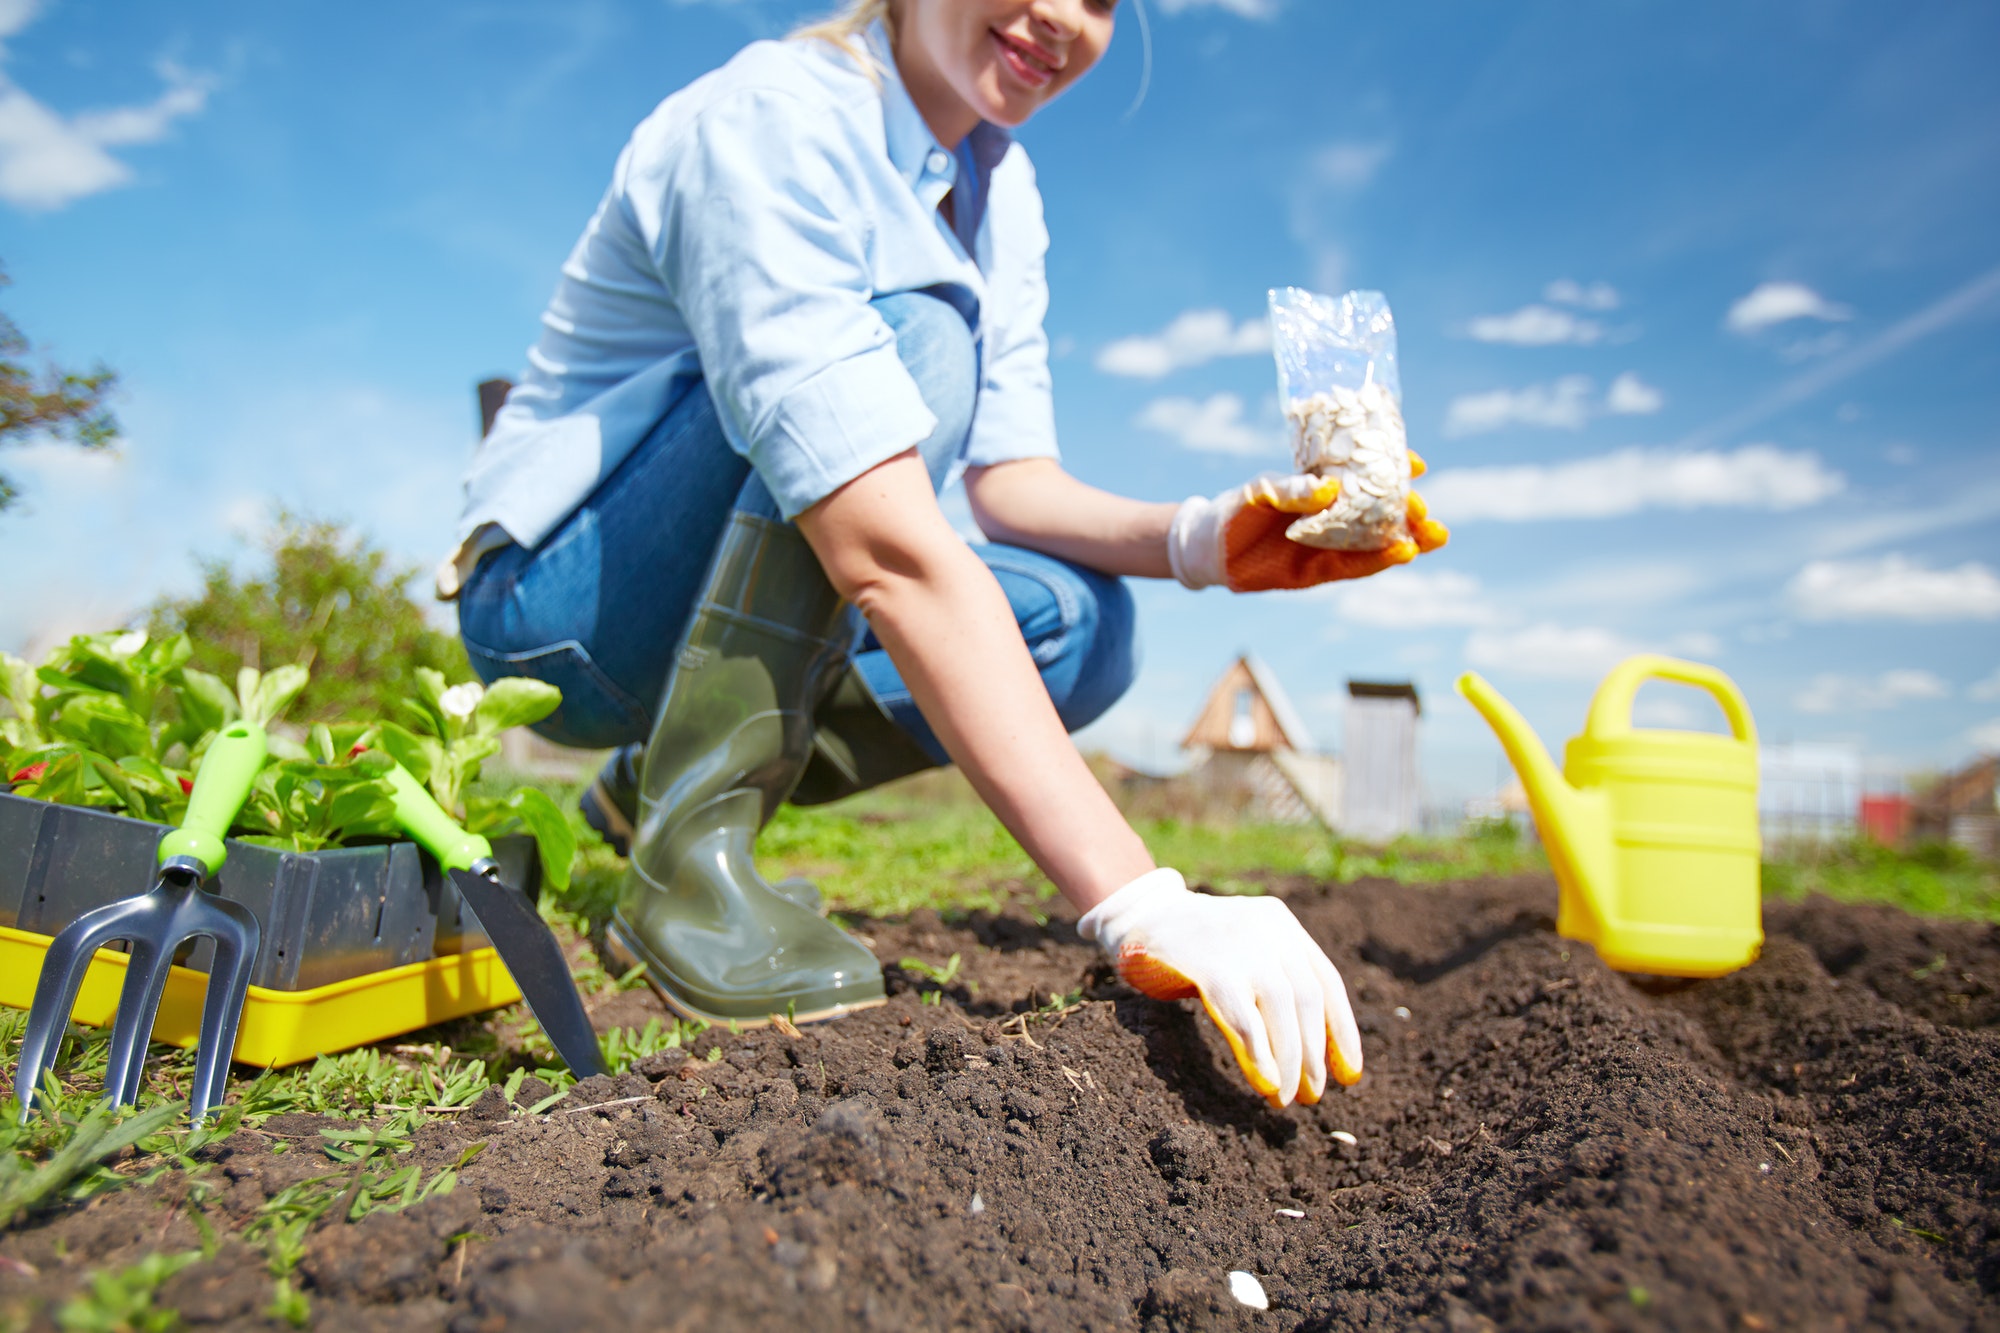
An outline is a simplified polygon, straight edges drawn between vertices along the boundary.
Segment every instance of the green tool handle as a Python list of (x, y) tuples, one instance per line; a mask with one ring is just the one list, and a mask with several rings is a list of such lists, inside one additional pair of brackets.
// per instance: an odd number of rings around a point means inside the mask
[(247, 797), (268, 753), (264, 728), (249, 720), (240, 720), (223, 729), (211, 743), (198, 770), (181, 826), (161, 839), (157, 862), (163, 866), (175, 858), (192, 858), (202, 865), (207, 875), (214, 875), (226, 861), (225, 837)]
[(465, 831), (435, 800), (426, 788), (398, 763), (385, 775), (394, 792), (394, 804), (399, 823), (410, 836), (432, 854), (446, 870), (470, 870), (476, 862), (491, 859), (491, 846), (485, 838)]

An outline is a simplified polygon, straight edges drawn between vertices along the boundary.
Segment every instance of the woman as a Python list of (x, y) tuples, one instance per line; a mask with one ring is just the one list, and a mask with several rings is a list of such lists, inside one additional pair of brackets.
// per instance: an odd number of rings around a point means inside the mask
[[(561, 686), (565, 703), (541, 730), (563, 744), (624, 747), (585, 801), (592, 822), (629, 847), (630, 870), (609, 936), (680, 1011), (715, 1021), (822, 1018), (883, 999), (879, 963), (817, 912), (812, 885), (763, 881), (750, 858), (754, 836), (782, 800), (827, 801), (919, 769), (955, 760), (1137, 988), (1163, 998), (1200, 995), (1255, 1089), (1278, 1106), (1360, 1077), (1360, 1041), (1339, 974), (1279, 901), (1198, 896), (1150, 857), (1067, 739), (1122, 694), (1134, 670), (1128, 575), (1253, 591), (1372, 573), (1444, 540), (1412, 502), (1417, 541), (1378, 554), (1313, 551), (1282, 538), (1289, 518), (1332, 502), (1328, 484), (1298, 476), (1175, 505), (1136, 502), (1080, 484), (1057, 462), (1044, 331), (1046, 235), (1031, 166), (1008, 133), (1091, 68), (1112, 36), (1114, 0), (865, 0), (786, 42), (760, 42), (668, 99), (634, 132), (553, 296), (529, 367), (472, 464), (460, 551), (442, 574), (481, 675), (531, 674)], [(986, 546), (954, 534), (934, 496), (957, 463)]]

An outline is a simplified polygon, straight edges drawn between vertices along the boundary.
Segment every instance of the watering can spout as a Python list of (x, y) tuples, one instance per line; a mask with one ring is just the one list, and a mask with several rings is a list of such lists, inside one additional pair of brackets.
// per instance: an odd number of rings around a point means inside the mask
[[(1609, 809), (1601, 792), (1579, 790), (1568, 782), (1541, 741), (1518, 711), (1479, 675), (1467, 671), (1456, 680), (1456, 688), (1492, 726), (1524, 788), (1541, 837), (1563, 883), (1577, 891), (1562, 895), (1562, 916), (1580, 913), (1594, 923), (1601, 922), (1613, 892), (1613, 844)], [(1559, 924), (1564, 936), (1581, 937), (1589, 932), (1582, 921)]]

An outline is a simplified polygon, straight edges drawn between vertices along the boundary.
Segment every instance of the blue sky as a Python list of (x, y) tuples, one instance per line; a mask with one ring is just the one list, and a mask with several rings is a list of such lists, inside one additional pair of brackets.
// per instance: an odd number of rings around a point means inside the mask
[[(1251, 598), (1141, 586), (1146, 665), (1136, 689), (1086, 740), (1159, 766), (1233, 652), (1268, 660), (1323, 743), (1336, 746), (1346, 678), (1413, 678), (1426, 698), (1425, 774), (1433, 801), (1451, 802), (1495, 785), (1499, 751), (1449, 683), (1467, 665), (1486, 673), (1554, 743), (1576, 730), (1594, 680), (1625, 652), (1656, 647), (1719, 663), (1743, 685), (1767, 739), (1856, 742), (1879, 768), (1943, 766), (2000, 746), (2000, 87), (2000, 9), (1981, 5), (1652, 2), (1360, 5), (1313, 0), (1153, 0), (1151, 89), (1141, 106), (1139, 16), (1127, 1), (1103, 66), (1025, 130), (1049, 214), (1058, 415), (1068, 466), (1090, 481), (1151, 499), (1215, 492), (1285, 460), (1259, 318), (1269, 285), (1381, 288), (1399, 316), (1406, 416), (1452, 545), (1414, 567), (1351, 587)], [(277, 503), (348, 521), (424, 564), (447, 547), (475, 426), (472, 384), (519, 366), (554, 277), (632, 125), (662, 97), (755, 37), (778, 35), (814, 7), (773, 0), (297, 5), (0, 0), (0, 253), (14, 281), (4, 307), (63, 359), (117, 367), (127, 439), (115, 460), (38, 447), (5, 454), (27, 503), (1, 520), (0, 647), (121, 621), (161, 591), (191, 587), (197, 554), (237, 555)], [(1650, 686), (1642, 716), (1662, 725), (1703, 725), (1698, 699)]]

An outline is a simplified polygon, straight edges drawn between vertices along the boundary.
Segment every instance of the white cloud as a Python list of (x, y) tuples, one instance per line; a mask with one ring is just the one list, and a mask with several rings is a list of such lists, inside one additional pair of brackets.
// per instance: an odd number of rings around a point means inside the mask
[(1642, 694), (1635, 700), (1631, 715), (1633, 723), (1641, 726), (1689, 729), (1695, 727), (1703, 720), (1701, 710), (1682, 697)]
[[(132, 169), (106, 149), (157, 142), (167, 136), (175, 121), (201, 112), (211, 90), (211, 82), (164, 61), (156, 67), (167, 88), (149, 104), (81, 112), (67, 119), (0, 74), (0, 199), (26, 210), (50, 210), (131, 181)], [(12, 35), (33, 18), (36, 6), (23, 0), (0, 0), (0, 36)]]
[(1249, 19), (1267, 19), (1275, 16), (1278, 10), (1277, 0), (1160, 0), (1161, 9), (1168, 14), (1176, 14), (1189, 11), (1210, 8), (1217, 9)]
[(40, 0), (0, 0), (0, 39), (12, 36), (30, 24), (37, 15), (41, 6)]
[(1976, 726), (1968, 731), (1967, 738), (1970, 742), (1983, 752), (1993, 752), (2000, 751), (2000, 717)]
[(1828, 301), (1809, 287), (1795, 282), (1767, 282), (1759, 285), (1734, 303), (1725, 316), (1725, 328), (1740, 334), (1752, 334), (1801, 317), (1831, 322), (1848, 320), (1853, 312), (1848, 307)]
[(1614, 415), (1650, 415), (1658, 412), (1664, 407), (1665, 397), (1659, 389), (1644, 382), (1633, 372), (1627, 371), (1616, 377), (1606, 394), (1605, 411)]
[(1491, 625), (1498, 614), (1476, 578), (1453, 570), (1429, 572), (1401, 566), (1370, 578), (1339, 585), (1333, 595), (1340, 619), (1359, 624), (1404, 629)]
[(1786, 588), (1795, 609), (1808, 620), (1864, 620), (1883, 619), (1925, 621), (1983, 620), (2000, 619), (2000, 576), (1984, 564), (1970, 561), (1953, 569), (1934, 570), (1895, 552), (1877, 559), (1852, 561), (1816, 560), (1804, 566)]
[(1610, 630), (1596, 627), (1567, 627), (1546, 623), (1513, 630), (1481, 629), (1467, 639), (1465, 657), (1473, 666), (1528, 675), (1570, 679), (1597, 679), (1619, 662), (1644, 650), (1644, 646)]
[(1423, 488), (1434, 512), (1446, 523), (1482, 518), (1524, 521), (1550, 519), (1615, 517), (1651, 509), (1739, 508), (1785, 511), (1815, 504), (1842, 489), (1846, 481), (1809, 452), (1786, 452), (1766, 443), (1731, 451), (1674, 451), (1636, 447), (1571, 462), (1453, 469), (1428, 480)]
[(1224, 309), (1212, 308), (1184, 311), (1157, 334), (1129, 336), (1106, 345), (1095, 359), (1096, 368), (1105, 373), (1133, 378), (1158, 379), (1177, 370), (1199, 366), (1217, 358), (1264, 353), (1272, 348), (1269, 321), (1261, 316), (1235, 323)]
[(1607, 311), (1619, 307), (1620, 299), (1618, 292), (1607, 283), (1600, 281), (1584, 284), (1568, 278), (1552, 281), (1544, 291), (1544, 299), (1551, 303), (1598, 311)]
[(1443, 430), (1447, 437), (1459, 437), (1519, 425), (1576, 430), (1584, 426), (1589, 418), (1593, 381), (1586, 375), (1570, 375), (1546, 385), (1532, 385), (1516, 390), (1502, 389), (1456, 397), (1449, 406)]
[(1579, 430), (1595, 417), (1606, 415), (1644, 415), (1659, 411), (1664, 404), (1664, 395), (1628, 370), (1616, 378), (1600, 403), (1593, 401), (1594, 381), (1587, 375), (1569, 375), (1548, 384), (1529, 385), (1519, 389), (1500, 389), (1456, 397), (1449, 405), (1443, 431), (1447, 437), (1461, 437), (1516, 426)]
[(1276, 435), (1253, 427), (1243, 420), (1245, 405), (1237, 394), (1222, 392), (1203, 400), (1184, 397), (1166, 397), (1149, 402), (1136, 419), (1136, 425), (1171, 436), (1188, 449), (1200, 452), (1250, 456), (1276, 451)]
[(1464, 335), (1478, 341), (1520, 346), (1544, 346), (1566, 344), (1589, 345), (1603, 341), (1606, 332), (1600, 323), (1548, 305), (1531, 304), (1509, 314), (1476, 316), (1465, 325)]
[(1968, 687), (1967, 696), (1975, 700), (1986, 701), (2000, 698), (2000, 669), (1996, 669), (1994, 673)]
[(1950, 685), (1928, 669), (1905, 668), (1886, 671), (1872, 679), (1828, 673), (1816, 674), (1792, 702), (1801, 712), (1825, 714), (1888, 710), (1908, 701), (1943, 699), (1951, 695)]
[(1391, 146), (1384, 142), (1347, 141), (1331, 144), (1316, 151), (1312, 158), (1313, 170), (1320, 182), (1331, 187), (1354, 190), (1367, 186), (1391, 156)]

